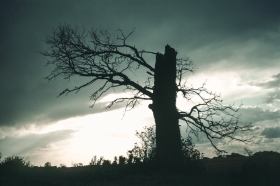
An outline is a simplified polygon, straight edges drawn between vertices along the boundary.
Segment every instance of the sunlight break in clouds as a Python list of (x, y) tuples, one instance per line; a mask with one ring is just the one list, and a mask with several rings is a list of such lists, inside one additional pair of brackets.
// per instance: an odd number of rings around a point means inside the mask
[[(124, 108), (97, 114), (93, 114), (81, 117), (72, 118), (60, 121), (51, 125), (47, 126), (39, 131), (36, 132), (41, 133), (48, 133), (52, 131), (63, 130), (73, 130), (71, 137), (61, 141), (48, 144), (46, 147), (39, 147), (27, 154), (36, 165), (43, 165), (46, 161), (50, 161), (54, 165), (58, 165), (61, 163), (71, 166), (71, 162), (76, 163), (83, 163), (84, 165), (88, 164), (90, 160), (94, 155), (103, 156), (107, 159), (113, 160), (114, 156), (122, 155), (126, 156), (126, 152), (132, 148), (135, 142), (140, 140), (135, 136), (136, 130), (142, 131), (144, 126), (150, 126), (154, 124), (152, 113), (148, 108), (148, 103), (144, 103), (131, 111), (126, 112), (125, 116), (123, 118)], [(38, 157), (43, 157), (39, 160), (31, 158), (36, 155)], [(115, 97), (112, 94), (111, 97)]]

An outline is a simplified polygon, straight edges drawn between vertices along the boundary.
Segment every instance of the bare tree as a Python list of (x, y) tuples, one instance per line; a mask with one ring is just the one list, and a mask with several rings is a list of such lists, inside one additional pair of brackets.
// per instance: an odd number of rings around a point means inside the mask
[[(47, 37), (45, 42), (49, 45), (49, 50), (40, 53), (49, 58), (47, 64), (55, 67), (46, 79), (51, 80), (60, 75), (69, 81), (72, 76), (79, 76), (90, 79), (84, 84), (79, 85), (71, 89), (66, 89), (59, 94), (59, 96), (73, 92), (77, 92), (83, 88), (94, 84), (95, 90), (90, 97), (94, 105), (98, 99), (111, 89), (116, 89), (121, 88), (125, 91), (131, 94), (126, 97), (121, 97), (111, 101), (107, 106), (108, 109), (117, 103), (126, 102), (125, 111), (132, 109), (141, 101), (146, 100), (153, 101), (149, 106), (153, 113), (156, 125), (156, 159), (159, 165), (165, 165), (160, 169), (177, 170), (183, 161), (181, 141), (180, 137), (179, 120), (185, 121), (190, 133), (196, 135), (200, 132), (204, 133), (215, 149), (222, 152), (212, 140), (217, 139), (228, 138), (246, 143), (249, 139), (243, 139), (233, 135), (238, 131), (245, 131), (250, 129), (250, 125), (239, 125), (239, 119), (235, 114), (239, 108), (232, 105), (224, 106), (220, 96), (207, 90), (203, 84), (200, 88), (188, 87), (185, 82), (185, 73), (194, 71), (194, 66), (192, 61), (188, 58), (177, 58), (177, 52), (168, 45), (165, 48), (165, 53), (153, 52), (143, 50), (139, 50), (134, 46), (126, 43), (133, 31), (126, 35), (119, 28), (117, 31), (117, 36), (112, 36), (105, 30), (92, 30), (88, 32), (65, 25), (61, 25), (55, 30), (52, 35)], [(196, 104), (188, 111), (181, 111), (176, 106), (177, 94), (182, 94), (186, 100), (191, 101), (194, 95), (200, 99), (200, 102)], [(141, 83), (134, 74), (141, 72), (145, 73), (146, 77), (145, 81)], [(154, 66), (146, 60), (147, 55), (155, 55), (156, 58)]]

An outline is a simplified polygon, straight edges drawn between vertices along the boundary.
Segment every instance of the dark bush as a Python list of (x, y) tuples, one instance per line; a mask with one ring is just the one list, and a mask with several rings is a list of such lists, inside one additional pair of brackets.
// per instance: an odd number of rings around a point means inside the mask
[(28, 167), (32, 166), (29, 160), (23, 157), (18, 156), (16, 155), (12, 155), (14, 156), (10, 156), (6, 158), (0, 163), (0, 167), (3, 168), (15, 169), (24, 167)]
[(29, 160), (25, 158), (15, 155), (5, 158), (0, 164), (0, 180), (3, 179), (3, 180), (6, 179), (11, 180), (12, 177), (13, 179), (14, 180), (20, 179), (23, 177), (29, 172), (29, 168), (32, 166)]

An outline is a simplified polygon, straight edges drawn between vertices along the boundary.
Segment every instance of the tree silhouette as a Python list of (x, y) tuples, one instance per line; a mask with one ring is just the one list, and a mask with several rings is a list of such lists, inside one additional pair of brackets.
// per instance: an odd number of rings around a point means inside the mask
[(6, 174), (13, 175), (14, 173), (18, 173), (22, 170), (28, 167), (32, 167), (33, 166), (28, 159), (20, 156), (14, 155), (7, 157), (3, 160), (0, 163), (0, 176), (1, 174), (6, 175)]
[[(174, 171), (179, 170), (183, 160), (179, 124), (179, 120), (184, 121), (188, 127), (189, 132), (197, 136), (199, 132), (204, 133), (214, 148), (219, 151), (223, 151), (216, 146), (212, 139), (228, 138), (239, 141), (246, 142), (249, 140), (240, 138), (233, 135), (238, 131), (250, 130), (250, 125), (239, 125), (239, 119), (235, 114), (239, 108), (232, 105), (224, 106), (220, 96), (207, 90), (204, 83), (200, 88), (188, 87), (185, 80), (185, 73), (194, 71), (194, 66), (192, 61), (188, 58), (177, 58), (177, 52), (167, 44), (163, 53), (139, 50), (134, 46), (127, 44), (127, 39), (132, 35), (133, 31), (126, 35), (119, 28), (117, 31), (117, 36), (111, 36), (109, 32), (105, 30), (92, 30), (88, 32), (83, 29), (73, 28), (67, 25), (61, 25), (55, 30), (51, 36), (47, 36), (45, 42), (49, 45), (49, 49), (40, 53), (49, 59), (46, 65), (52, 65), (56, 68), (45, 78), (51, 80), (60, 75), (69, 81), (71, 77), (77, 76), (84, 77), (87, 82), (79, 85), (71, 89), (66, 89), (59, 94), (59, 96), (73, 92), (77, 92), (87, 86), (94, 85), (95, 91), (91, 94), (90, 99), (94, 101), (92, 107), (106, 92), (120, 88), (129, 93), (127, 97), (121, 97), (111, 101), (107, 106), (107, 109), (118, 103), (126, 102), (125, 111), (132, 109), (141, 101), (146, 100), (153, 101), (149, 106), (153, 113), (156, 125), (156, 161), (161, 165), (160, 169)], [(188, 101), (192, 101), (193, 96), (197, 97), (201, 100), (189, 110), (180, 111), (176, 106), (176, 98), (179, 93)], [(148, 55), (154, 55), (156, 59), (154, 66), (146, 59)], [(140, 77), (135, 74), (141, 74)], [(146, 80), (142, 81), (144, 76)]]
[(135, 158), (137, 158), (143, 162), (145, 162), (153, 160), (155, 156), (156, 146), (156, 141), (155, 126), (149, 127), (145, 126), (147, 127), (144, 127), (144, 131), (140, 133), (141, 132), (136, 131), (136, 135), (140, 140), (140, 144), (136, 143), (135, 143), (133, 148), (127, 152), (129, 157), (129, 155), (131, 155)]
[(46, 162), (44, 165), (44, 167), (51, 167), (51, 163), (50, 162)]

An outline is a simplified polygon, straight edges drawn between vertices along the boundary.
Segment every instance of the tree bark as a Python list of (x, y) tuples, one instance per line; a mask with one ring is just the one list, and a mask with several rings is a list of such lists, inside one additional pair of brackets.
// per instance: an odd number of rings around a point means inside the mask
[(178, 116), (176, 106), (176, 58), (177, 52), (168, 45), (165, 48), (165, 55), (158, 53), (156, 57), (154, 81), (153, 104), (149, 106), (152, 109), (156, 125), (156, 159), (157, 165), (162, 171), (166, 171), (169, 173), (181, 171), (183, 167), (182, 148), (181, 143), (181, 139)]

